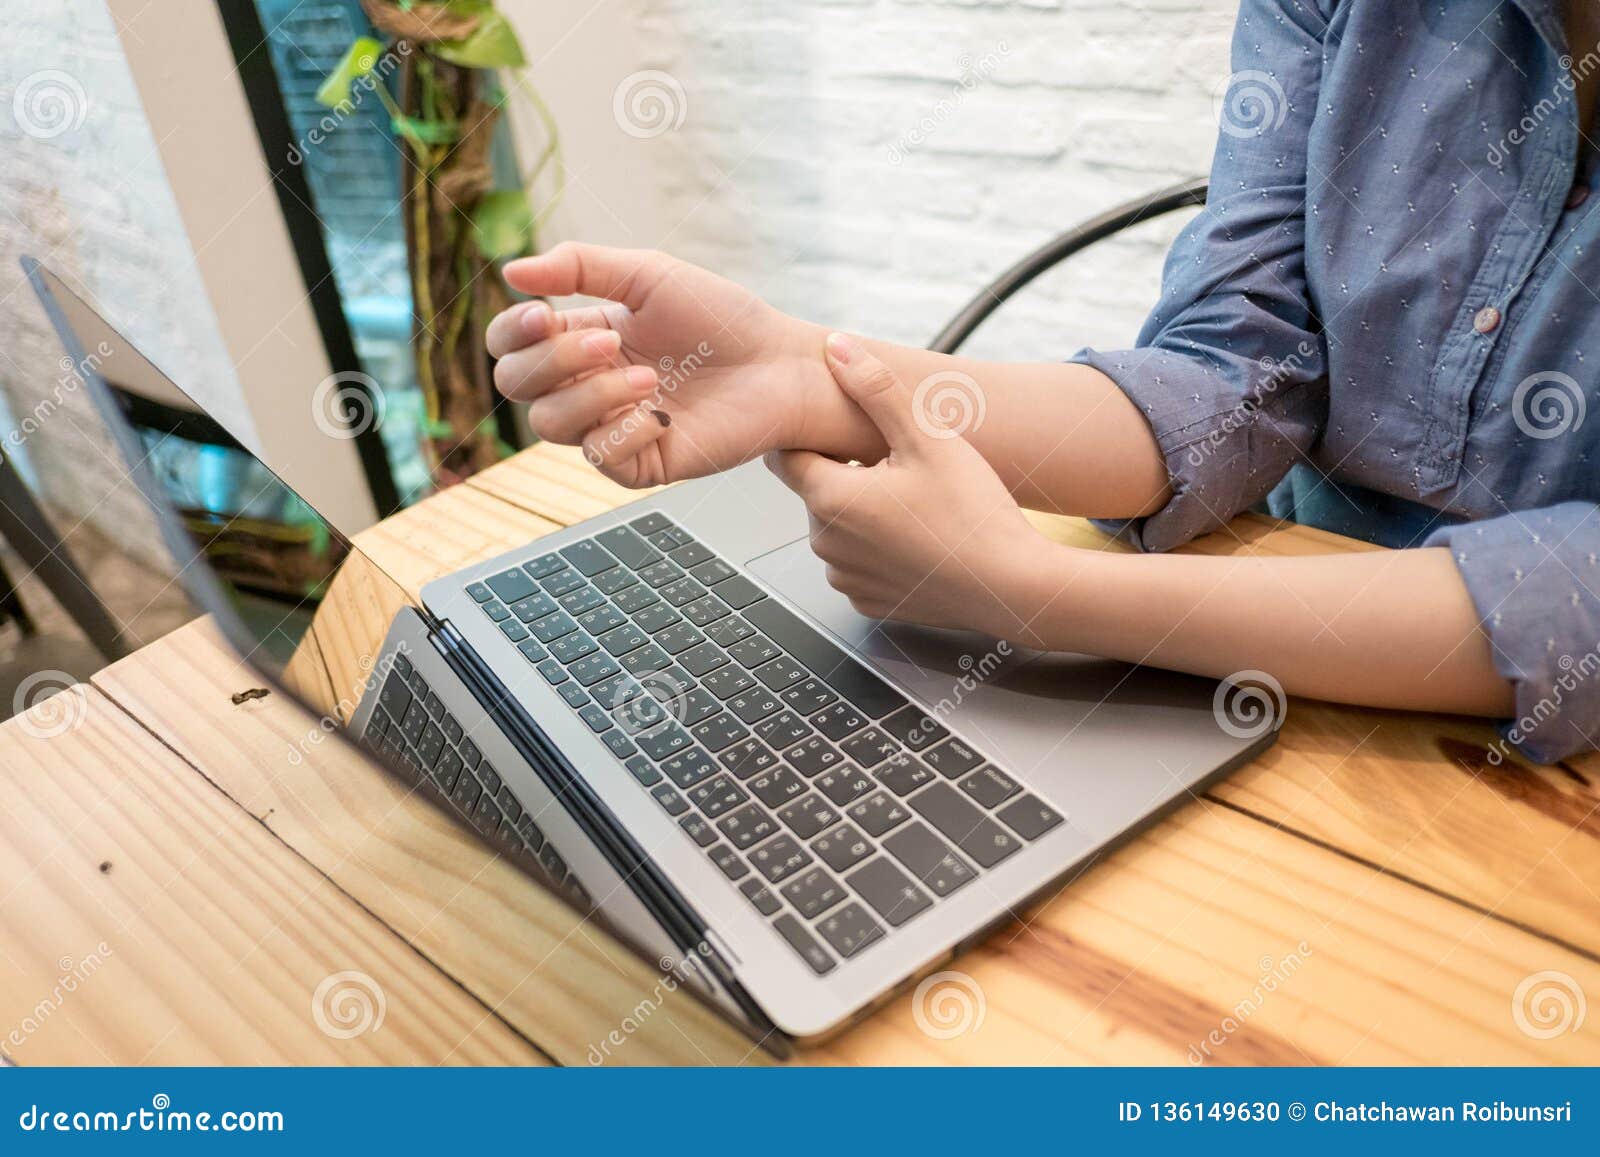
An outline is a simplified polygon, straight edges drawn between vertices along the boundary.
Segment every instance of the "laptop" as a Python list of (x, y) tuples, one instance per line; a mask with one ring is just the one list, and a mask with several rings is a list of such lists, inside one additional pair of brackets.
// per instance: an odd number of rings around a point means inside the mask
[[(1214, 708), (1222, 690), (1212, 681), (1078, 655), (1033, 653), (984, 636), (867, 621), (830, 587), (808, 545), (805, 509), (757, 463), (664, 490), (411, 589), (319, 513), (315, 493), (295, 491), (296, 463), (264, 463), (44, 266), (23, 262), (84, 386), (71, 425), (98, 420), (155, 520), (171, 572), (261, 676), (317, 713), (328, 711), (305, 672), (314, 648), (337, 698), (346, 675), (354, 690), (336, 718), (365, 756), (527, 870), (534, 880), (659, 966), (681, 967), (696, 995), (772, 1050), (829, 1036), (1060, 889), (1098, 856), (1273, 742), (1273, 727), (1245, 728)], [(222, 455), (234, 497), (206, 494)], [(30, 436), (40, 441), (69, 427), (47, 419)]]

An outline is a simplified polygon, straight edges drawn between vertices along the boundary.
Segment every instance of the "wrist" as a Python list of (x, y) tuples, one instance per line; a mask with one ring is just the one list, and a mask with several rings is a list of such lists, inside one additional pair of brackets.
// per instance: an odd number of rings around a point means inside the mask
[(887, 452), (879, 430), (839, 387), (824, 359), (824, 344), (831, 328), (793, 319), (788, 356), (795, 369), (791, 416), (783, 449), (806, 449), (844, 461), (875, 462)]
[(1050, 540), (1033, 530), (1030, 539), (1004, 554), (1009, 561), (992, 580), (994, 594), (992, 620), (983, 629), (1020, 646), (1041, 650), (1081, 650), (1081, 643), (1072, 628), (1076, 616), (1068, 613), (1068, 608), (1094, 604), (1090, 592), (1104, 557), (1098, 552), (1072, 548)]

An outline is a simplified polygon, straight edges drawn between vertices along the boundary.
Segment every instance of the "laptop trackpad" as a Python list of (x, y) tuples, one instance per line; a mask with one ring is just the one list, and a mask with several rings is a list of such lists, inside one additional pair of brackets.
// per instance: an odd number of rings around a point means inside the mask
[[(1069, 803), (1082, 820), (1111, 782), (1147, 801), (1186, 786), (1185, 769), (1224, 760), (1236, 744), (1217, 729), (1211, 710), (1212, 681), (1075, 654), (1037, 652), (1014, 647), (981, 634), (876, 622), (854, 612), (847, 599), (827, 585), (823, 566), (803, 539), (753, 560), (746, 566), (839, 641), (876, 667), (934, 713), (1047, 797)], [(1121, 809), (1112, 805), (1104, 819), (1110, 822)]]

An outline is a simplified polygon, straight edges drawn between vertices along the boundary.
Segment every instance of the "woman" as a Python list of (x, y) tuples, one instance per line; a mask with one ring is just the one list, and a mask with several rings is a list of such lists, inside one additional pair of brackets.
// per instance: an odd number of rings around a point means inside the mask
[[(1600, 732), (1600, 417), (1587, 421), (1600, 354), (1600, 197), (1588, 198), (1597, 152), (1590, 133), (1600, 75), (1600, 5), (1558, 0), (1244, 0), (1234, 39), (1232, 81), (1259, 116), (1249, 129), (1225, 122), (1212, 169), (1210, 202), (1169, 254), (1161, 298), (1131, 351), (1082, 353), (1067, 365), (987, 363), (836, 335), (782, 314), (728, 281), (664, 255), (571, 244), (507, 267), (510, 283), (533, 295), (589, 294), (610, 304), (555, 313), (539, 302), (508, 309), (489, 328), (501, 391), (529, 403), (536, 433), (584, 447), (604, 474), (633, 487), (707, 474), (760, 455), (806, 501), (829, 580), (866, 615), (987, 631), (1034, 647), (1089, 652), (1221, 677), (1249, 669), (1268, 671), (1291, 693), (1353, 703), (1512, 718), (1507, 737), (1540, 762), (1594, 747)], [(1114, 520), (1148, 551), (1166, 551), (1266, 500), (1276, 513), (1406, 549), (1291, 559), (1108, 554), (1055, 546), (1030, 528), (1017, 504)], [(909, 384), (971, 380), (984, 415), (955, 438), (917, 404)], [(659, 381), (658, 364), (692, 354), (693, 369)]]

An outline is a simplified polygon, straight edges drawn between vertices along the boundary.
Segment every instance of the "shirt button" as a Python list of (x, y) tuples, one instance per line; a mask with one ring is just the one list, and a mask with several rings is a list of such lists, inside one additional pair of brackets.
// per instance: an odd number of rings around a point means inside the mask
[(1501, 322), (1501, 314), (1499, 310), (1491, 306), (1486, 306), (1477, 312), (1473, 320), (1473, 328), (1480, 334), (1488, 334), (1495, 330)]
[(1584, 184), (1575, 184), (1569, 192), (1565, 205), (1567, 210), (1573, 210), (1581, 206), (1589, 198), (1590, 188)]

